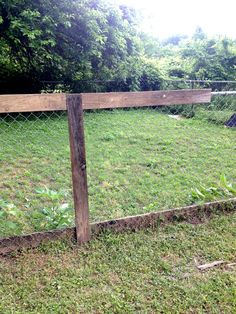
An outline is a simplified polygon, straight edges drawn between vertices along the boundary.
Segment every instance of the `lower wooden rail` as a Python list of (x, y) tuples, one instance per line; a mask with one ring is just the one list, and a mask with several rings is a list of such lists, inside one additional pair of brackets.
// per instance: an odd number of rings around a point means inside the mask
[[(183, 221), (196, 224), (202, 222), (216, 214), (224, 214), (231, 213), (236, 211), (236, 198), (231, 198), (233, 199), (212, 202), (201, 205), (195, 205), (172, 209), (133, 216), (126, 217), (113, 220), (109, 220), (90, 224), (91, 232), (93, 237), (107, 230), (111, 230), (115, 232), (119, 232), (129, 230), (133, 231), (149, 227), (156, 228), (165, 224), (173, 222), (183, 222)], [(13, 252), (30, 248), (34, 248), (44, 243), (51, 241), (63, 240), (70, 241), (75, 241), (76, 237), (76, 228), (74, 227), (62, 229), (35, 233), (27, 235), (4, 238), (0, 239), (0, 254), (5, 255)]]

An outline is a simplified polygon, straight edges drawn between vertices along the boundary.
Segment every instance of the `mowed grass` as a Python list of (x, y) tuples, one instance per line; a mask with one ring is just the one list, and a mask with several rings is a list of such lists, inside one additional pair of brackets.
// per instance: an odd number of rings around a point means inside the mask
[[(81, 248), (61, 242), (44, 245), (37, 249), (0, 259), (0, 313), (170, 313), (223, 313), (232, 314), (236, 312), (236, 266), (228, 266), (229, 263), (235, 263), (236, 239), (236, 213), (229, 216), (216, 216), (211, 220), (201, 225), (193, 225), (181, 223), (158, 228), (129, 233), (117, 234), (105, 233), (87, 245)], [(226, 264), (201, 272), (196, 268), (196, 264), (208, 263), (217, 260), (224, 260)]]
[[(194, 119), (175, 120), (153, 109), (126, 110), (85, 112), (85, 126), (90, 209), (91, 221), (96, 221), (187, 205), (192, 204), (191, 191), (203, 185), (207, 187), (218, 183), (221, 174), (225, 174), (229, 182), (235, 181), (236, 175), (236, 134), (234, 129), (227, 129), (222, 126)], [(58, 193), (61, 204), (68, 203), (71, 208), (71, 215), (73, 215), (71, 189), (70, 156), (68, 134), (67, 117), (60, 113), (32, 117), (21, 116), (12, 121), (3, 118), (0, 124), (0, 160), (1, 164), (0, 173), (0, 197), (6, 204), (14, 204), (23, 214), (20, 220), (24, 221), (31, 211), (37, 212), (45, 208), (51, 208), (55, 205), (52, 200), (38, 190), (46, 187)], [(31, 225), (26, 221), (23, 232), (28, 232), (49, 228), (46, 224), (40, 227), (37, 223)]]

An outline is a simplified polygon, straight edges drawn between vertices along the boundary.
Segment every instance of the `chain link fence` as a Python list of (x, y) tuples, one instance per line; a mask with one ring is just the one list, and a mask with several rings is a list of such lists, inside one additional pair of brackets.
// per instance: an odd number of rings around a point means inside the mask
[(58, 227), (64, 227), (73, 224), (73, 210), (71, 192), (70, 157), (67, 118), (66, 112), (60, 111), (55, 112), (13, 113), (0, 115), (0, 160), (1, 164), (0, 175), (0, 212), (1, 216), (0, 231), (1, 236), (13, 235), (38, 231), (54, 229)]
[(170, 108), (164, 108), (164, 111), (169, 112), (173, 114), (179, 114), (189, 118), (193, 117), (210, 122), (215, 124), (219, 124), (223, 125), (227, 123), (230, 119), (236, 112), (236, 82), (230, 81), (207, 81), (195, 80), (197, 81), (189, 80), (170, 81), (165, 81), (164, 85), (164, 89), (194, 89), (209, 88), (213, 91), (212, 95), (212, 99), (211, 103), (207, 105), (181, 106), (173, 106)]
[[(225, 123), (236, 111), (236, 95), (225, 96), (213, 96), (211, 104), (203, 105), (183, 105), (153, 108), (153, 107), (135, 109), (99, 110), (86, 111), (84, 115), (88, 173), (90, 216), (91, 222), (122, 217), (210, 201), (230, 198), (235, 196), (236, 165), (235, 136), (235, 128), (224, 128)], [(17, 113), (0, 114), (0, 237), (50, 230), (74, 225), (74, 215), (72, 197), (70, 157), (67, 115), (65, 111), (49, 112)], [(190, 83), (168, 83), (164, 88), (175, 89), (192, 88)], [(221, 90), (235, 90), (233, 85), (222, 86)], [(193, 88), (212, 87), (202, 84)]]

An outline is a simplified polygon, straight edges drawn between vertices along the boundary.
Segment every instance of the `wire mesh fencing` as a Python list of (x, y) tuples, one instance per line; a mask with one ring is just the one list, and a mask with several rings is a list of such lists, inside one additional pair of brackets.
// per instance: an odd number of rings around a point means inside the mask
[(0, 235), (5, 236), (54, 229), (58, 227), (64, 227), (73, 224), (73, 210), (71, 192), (70, 157), (67, 116), (66, 112), (60, 111), (52, 112), (12, 113), (0, 115), (0, 159), (1, 163), (0, 178), (0, 206), (1, 212)]
[(236, 161), (235, 150), (235, 130), (226, 128), (222, 125), (212, 123), (194, 118), (189, 118), (179, 115), (166, 113), (152, 108), (142, 109), (107, 111), (88, 114), (86, 118), (87, 122), (87, 148), (89, 165), (90, 199), (90, 208), (92, 216), (96, 220), (108, 218), (118, 218), (123, 216), (147, 213), (148, 212), (194, 204), (194, 203), (210, 201), (217, 199), (234, 197), (230, 190), (230, 184), (235, 182), (236, 175), (234, 165)]
[[(90, 218), (91, 222), (117, 218), (217, 200), (235, 197), (236, 162), (235, 145), (235, 128), (224, 128), (225, 121), (235, 110), (235, 96), (214, 96), (211, 104), (193, 105), (180, 105), (125, 109), (97, 110), (86, 111), (84, 114), (89, 192)], [(74, 225), (74, 214), (72, 198), (70, 155), (67, 114), (64, 110), (55, 112), (13, 113), (0, 115), (0, 159), (1, 163), (0, 182), (0, 237), (43, 231)], [(226, 111), (228, 116), (221, 118)], [(218, 119), (211, 117), (218, 114)]]
[(168, 108), (162, 108), (164, 112), (183, 116), (189, 118), (196, 118), (203, 121), (204, 120), (211, 123), (225, 125), (236, 112), (236, 82), (230, 81), (222, 81), (186, 80), (170, 81), (164, 81), (164, 89), (182, 89), (209, 88), (213, 91), (211, 103), (202, 105), (184, 106), (172, 106)]

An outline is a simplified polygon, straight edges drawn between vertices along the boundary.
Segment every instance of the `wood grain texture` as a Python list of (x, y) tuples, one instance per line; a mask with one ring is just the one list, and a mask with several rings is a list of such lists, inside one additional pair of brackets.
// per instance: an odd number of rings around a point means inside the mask
[[(236, 208), (236, 198), (227, 200), (217, 201), (200, 205), (195, 205), (167, 210), (133, 216), (125, 217), (117, 219), (98, 222), (90, 224), (92, 237), (94, 237), (100, 234), (105, 230), (109, 230), (115, 232), (120, 232), (128, 230), (134, 230), (151, 227), (156, 228), (161, 225), (179, 221), (181, 222), (185, 221), (191, 223), (196, 223), (205, 221), (216, 214), (225, 214), (234, 213)], [(0, 254), (4, 255), (19, 250), (36, 247), (45, 242), (54, 241), (61, 239), (72, 241), (75, 239), (75, 227), (49, 231), (45, 232), (41, 232), (20, 236), (14, 236), (6, 238), (0, 238)]]
[(66, 110), (66, 94), (59, 93), (57, 94), (29, 94), (7, 95), (0, 95), (0, 113), (15, 112), (28, 112), (43, 111)]
[[(87, 109), (120, 108), (131, 107), (154, 106), (184, 104), (210, 103), (211, 99), (211, 89), (202, 89), (200, 90), (155, 91), (139, 92), (101, 93), (84, 93), (82, 94), (83, 109)], [(20, 95), (0, 95), (0, 113), (45, 111), (66, 110), (66, 94), (25, 94)], [(80, 94), (72, 94), (76, 96)]]
[(89, 214), (88, 199), (88, 190), (87, 183), (86, 164), (85, 143), (84, 136), (83, 117), (82, 98), (80, 95), (67, 95), (66, 100), (68, 113), (68, 117), (70, 140), (72, 174), (73, 196), (74, 200), (75, 216), (76, 236), (79, 243), (87, 242), (90, 238)]
[(82, 96), (83, 105), (84, 109), (92, 109), (111, 108), (134, 107), (168, 105), (186, 104), (209, 103), (211, 100), (211, 89), (202, 89), (200, 90), (191, 90), (161, 91), (134, 92), (106, 93), (83, 93)]

